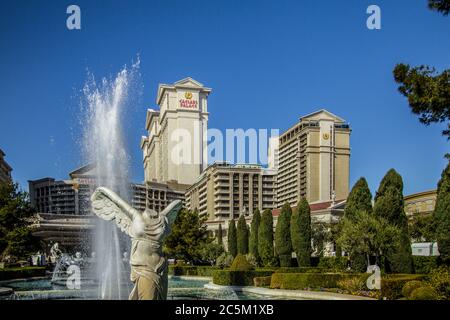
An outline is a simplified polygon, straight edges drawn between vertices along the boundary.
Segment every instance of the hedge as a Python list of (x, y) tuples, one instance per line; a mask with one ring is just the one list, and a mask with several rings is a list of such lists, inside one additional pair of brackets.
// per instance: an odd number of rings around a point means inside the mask
[(427, 274), (438, 267), (438, 256), (413, 256), (413, 260), (415, 272), (417, 274)]
[(267, 276), (263, 277), (255, 277), (254, 280), (254, 286), (259, 287), (270, 287), (271, 280), (271, 276)]
[(220, 269), (215, 267), (209, 266), (190, 266), (170, 265), (169, 268), (169, 274), (172, 275), (179, 276), (183, 275), (194, 276), (199, 276), (212, 277), (215, 270), (219, 270)]
[(26, 267), (22, 268), (9, 268), (1, 269), (0, 272), (0, 281), (7, 280), (26, 278), (37, 277), (44, 277), (46, 274), (46, 268), (44, 267)]
[(420, 275), (416, 274), (417, 275), (407, 274), (398, 274), (394, 275), (389, 275), (382, 277), (381, 282), (381, 297), (391, 300), (394, 300), (402, 297), (402, 290), (404, 286), (407, 282), (415, 280), (419, 281), (424, 279), (425, 277), (424, 275)]
[(235, 286), (253, 286), (254, 284), (253, 279), (257, 277), (264, 277), (269, 276), (274, 272), (270, 271), (262, 270), (242, 271), (220, 270), (216, 270), (213, 274), (213, 283), (218, 285)]
[(319, 288), (337, 288), (337, 282), (341, 280), (353, 278), (356, 276), (361, 276), (361, 274), (341, 273), (274, 273), (271, 278), (270, 288), (275, 289), (290, 289), (294, 290), (296, 289)]
[(332, 269), (317, 267), (280, 267), (273, 272), (278, 273), (324, 273), (332, 271), (330, 270)]
[(320, 257), (320, 259), (318, 265), (319, 268), (332, 269), (338, 271), (342, 271), (346, 270), (347, 265), (348, 261), (348, 257), (342, 256), (338, 257)]

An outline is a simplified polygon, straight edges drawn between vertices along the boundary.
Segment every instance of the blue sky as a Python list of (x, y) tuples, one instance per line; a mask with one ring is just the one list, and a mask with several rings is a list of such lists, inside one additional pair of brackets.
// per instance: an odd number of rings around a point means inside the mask
[[(438, 70), (449, 68), (450, 46), (450, 19), (427, 9), (425, 0), (265, 1), (210, 0), (206, 1), (76, 1), (11, 1), (2, 3), (0, 13), (0, 145), (7, 155), (6, 159), (14, 168), (13, 177), (26, 189), (28, 180), (49, 176), (65, 180), (69, 172), (81, 164), (78, 140), (80, 135), (79, 116), (80, 91), (85, 83), (88, 69), (98, 78), (115, 74), (139, 55), (141, 62), (141, 80), (144, 91), (124, 118), (134, 181), (143, 181), (142, 158), (139, 142), (144, 130), (146, 108), (155, 106), (156, 89), (159, 82), (170, 83), (189, 76), (214, 89), (209, 99), (210, 127), (221, 129), (232, 128), (278, 128), (283, 131), (295, 123), (300, 116), (323, 107), (349, 121), (352, 127), (351, 184), (364, 175), (374, 191), (387, 170), (392, 167), (403, 175), (406, 194), (434, 188), (445, 165), (444, 154), (449, 151), (449, 143), (440, 133), (444, 125), (423, 126), (410, 111), (406, 100), (398, 93), (391, 71), (397, 62), (434, 65)], [(66, 28), (66, 7), (71, 4), (80, 5), (82, 17), (82, 30), (70, 31)], [(373, 31), (366, 29), (366, 8), (371, 4), (380, 5), (382, 13), (382, 29)]]

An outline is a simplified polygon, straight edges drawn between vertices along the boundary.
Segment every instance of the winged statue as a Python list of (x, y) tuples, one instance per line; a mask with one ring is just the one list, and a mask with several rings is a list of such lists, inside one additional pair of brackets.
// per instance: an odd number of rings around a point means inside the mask
[(131, 300), (163, 300), (167, 298), (168, 277), (167, 270), (168, 265), (167, 260), (162, 251), (162, 242), (169, 235), (171, 226), (182, 206), (182, 202), (178, 200), (172, 202), (159, 214), (155, 211), (148, 208), (142, 213), (135, 209), (114, 192), (107, 188), (99, 186), (91, 196), (92, 210), (99, 217), (110, 222), (114, 220), (118, 227), (132, 239), (132, 244), (130, 256), (131, 274), (131, 281), (135, 284), (129, 298)]

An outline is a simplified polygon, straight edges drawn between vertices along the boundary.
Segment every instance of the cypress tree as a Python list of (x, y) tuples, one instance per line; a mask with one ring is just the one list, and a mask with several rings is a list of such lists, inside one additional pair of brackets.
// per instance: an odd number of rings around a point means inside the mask
[[(364, 211), (370, 214), (373, 212), (372, 206), (372, 195), (368, 186), (366, 179), (362, 176), (355, 184), (352, 189), (348, 197), (346, 202), (346, 206), (344, 212), (344, 217), (353, 221), (358, 211)], [(352, 270), (360, 272), (363, 272), (367, 270), (367, 262), (366, 253), (360, 252), (350, 252)]]
[(275, 248), (276, 252), (279, 257), (281, 267), (291, 267), (292, 246), (290, 230), (290, 222), (292, 214), (292, 210), (289, 203), (285, 203), (282, 208), (278, 220), (276, 227), (275, 234)]
[(219, 224), (217, 234), (217, 240), (219, 245), (223, 246), (223, 233), (222, 229), (221, 224)]
[(248, 229), (245, 219), (244, 215), (240, 215), (237, 226), (237, 250), (238, 254), (242, 254), (245, 255), (248, 253), (248, 244), (249, 240)]
[(292, 215), (291, 219), (291, 223), (290, 227), (292, 240), (292, 246), (296, 254), (299, 267), (307, 267), (311, 265), (311, 225), (310, 208), (308, 203), (306, 199), (302, 198), (299, 202), (296, 209)]
[(390, 250), (392, 251), (385, 254), (385, 267), (387, 272), (400, 273), (413, 273), (413, 266), (411, 244), (408, 229), (407, 218), (404, 210), (403, 187), (403, 183), (402, 178), (394, 169), (390, 169), (383, 178), (375, 197), (375, 203), (373, 211), (376, 216), (384, 218), (391, 224), (396, 226), (402, 230), (402, 233), (397, 246), (395, 250)]
[(257, 261), (259, 260), (258, 245), (258, 231), (260, 223), (261, 217), (260, 213), (258, 209), (256, 209), (253, 214), (253, 218), (252, 218), (250, 234), (249, 247), (249, 252), (255, 257)]
[(352, 189), (347, 199), (345, 208), (344, 215), (349, 218), (354, 217), (358, 211), (364, 211), (368, 213), (372, 213), (372, 195), (368, 186), (366, 179), (362, 176), (355, 184)]
[(441, 178), (438, 184), (436, 205), (433, 214), (433, 221), (436, 229), (435, 231), (436, 239), (438, 243), (438, 248), (440, 255), (440, 259), (448, 265), (450, 261), (450, 160), (449, 163), (442, 173)]
[(273, 264), (274, 260), (273, 234), (273, 217), (270, 209), (266, 209), (261, 216), (261, 220), (258, 231), (258, 252), (261, 260), (264, 266), (270, 266)]
[(236, 257), (237, 253), (237, 233), (235, 224), (234, 219), (231, 219), (229, 223), (228, 230), (228, 239), (227, 237), (228, 243), (228, 251), (231, 256)]

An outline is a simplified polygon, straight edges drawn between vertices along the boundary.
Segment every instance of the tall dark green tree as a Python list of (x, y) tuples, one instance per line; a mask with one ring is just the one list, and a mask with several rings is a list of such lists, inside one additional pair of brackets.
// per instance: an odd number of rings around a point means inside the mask
[(450, 160), (448, 166), (443, 170), (440, 181), (438, 182), (437, 197), (433, 218), (435, 227), (435, 234), (438, 244), (438, 249), (440, 253), (440, 257), (445, 263), (450, 264)]
[(219, 245), (223, 246), (223, 233), (222, 229), (221, 224), (219, 224), (217, 234), (217, 241)]
[(249, 233), (248, 228), (244, 215), (240, 215), (237, 226), (237, 250), (238, 254), (242, 254), (244, 255), (248, 253), (249, 237)]
[(260, 213), (258, 209), (254, 209), (251, 225), (249, 244), (249, 253), (253, 255), (257, 261), (259, 261), (258, 244), (258, 233), (261, 217)]
[(258, 252), (261, 260), (264, 266), (272, 266), (274, 262), (273, 229), (273, 217), (270, 209), (266, 209), (261, 216), (261, 220), (258, 231)]
[(0, 182), (0, 253), (2, 256), (7, 255), (11, 255), (19, 258), (23, 258), (39, 249), (39, 242), (36, 238), (32, 236), (30, 228), (30, 218), (35, 214), (35, 210), (31, 207), (27, 193), (20, 190), (17, 183), (8, 182)]
[(279, 258), (281, 268), (282, 267), (291, 267), (292, 245), (290, 230), (290, 223), (292, 214), (292, 210), (289, 203), (285, 203), (282, 208), (277, 223), (275, 233), (275, 250)]
[(291, 229), (292, 246), (296, 254), (299, 267), (307, 267), (311, 265), (311, 223), (310, 208), (308, 203), (306, 199), (302, 198), (299, 202), (296, 209), (293, 213), (291, 218), (290, 231)]
[(364, 211), (368, 213), (372, 213), (372, 195), (368, 186), (368, 184), (365, 178), (361, 177), (354, 185), (347, 199), (344, 214), (346, 217), (350, 218), (353, 216), (355, 216), (358, 211)]
[[(356, 223), (355, 218), (358, 213), (362, 211), (368, 213), (366, 214), (371, 214), (373, 210), (372, 207), (372, 195), (368, 186), (368, 184), (365, 178), (361, 177), (355, 184), (352, 189), (348, 197), (346, 202), (346, 206), (344, 212), (344, 218), (349, 221), (346, 223)], [(364, 252), (357, 252), (355, 247), (353, 251), (349, 253), (351, 260), (351, 266), (354, 271), (363, 272), (367, 270), (367, 254)]]
[(408, 224), (406, 214), (404, 210), (403, 185), (402, 177), (393, 169), (390, 169), (383, 178), (381, 182), (375, 197), (374, 214), (379, 217), (387, 220), (391, 224), (400, 229), (402, 233), (397, 246), (385, 254), (385, 266), (387, 272), (400, 273), (413, 273), (413, 267), (411, 245), (411, 241), (409, 235)]
[(164, 252), (170, 257), (191, 262), (202, 258), (202, 249), (204, 245), (214, 240), (213, 238), (209, 238), (207, 228), (205, 224), (207, 217), (200, 217), (196, 211), (191, 211), (183, 209), (178, 214), (172, 226), (170, 235), (167, 238), (164, 243)]
[(237, 232), (235, 223), (234, 219), (231, 219), (229, 223), (228, 230), (228, 235), (227, 239), (228, 243), (228, 253), (234, 257), (236, 257), (237, 253)]

